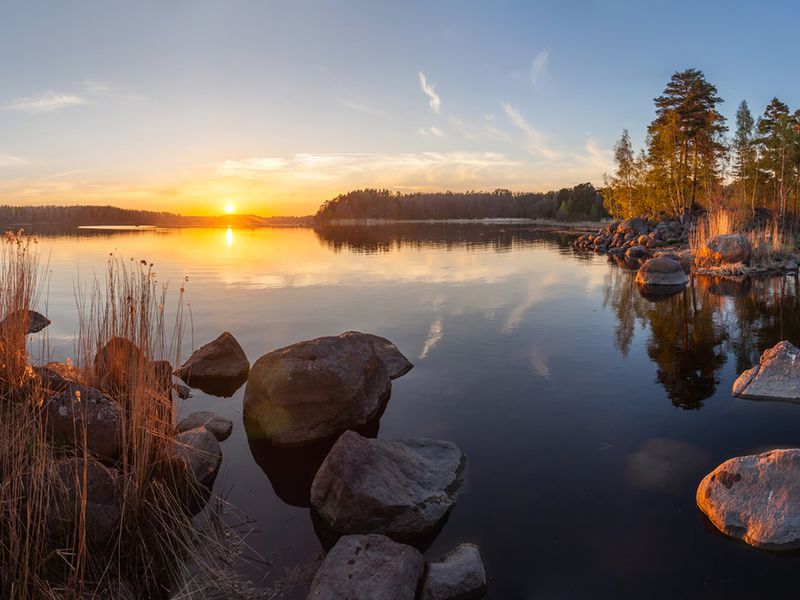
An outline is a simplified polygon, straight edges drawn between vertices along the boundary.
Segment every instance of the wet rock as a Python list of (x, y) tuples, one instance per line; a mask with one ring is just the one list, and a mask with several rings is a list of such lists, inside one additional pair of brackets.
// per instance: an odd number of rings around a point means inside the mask
[(119, 470), (106, 467), (93, 459), (71, 458), (60, 462), (56, 468), (56, 474), (63, 488), (56, 493), (52, 503), (47, 506), (47, 534), (52, 542), (62, 547), (75, 534), (77, 516), (76, 507), (85, 500), (85, 531), (90, 544), (102, 546), (114, 542), (121, 517), (122, 495)]
[(733, 395), (745, 398), (756, 399), (766, 399), (800, 401), (800, 350), (788, 341), (784, 340), (764, 352), (761, 357), (759, 364), (743, 372), (733, 384)]
[(380, 415), (390, 394), (391, 382), (386, 365), (377, 353), (373, 343), (363, 335), (349, 332), (336, 336), (318, 338), (279, 349), (262, 356), (253, 366), (247, 384), (244, 397), (244, 412), (248, 419), (261, 428), (263, 435), (279, 446), (287, 446), (307, 444), (365, 424)]
[(472, 544), (462, 544), (439, 561), (427, 563), (421, 591), (420, 600), (471, 600), (483, 597), (487, 591), (485, 570), (478, 547)]
[(361, 335), (373, 342), (377, 355), (381, 358), (386, 366), (390, 379), (394, 380), (409, 372), (413, 368), (413, 364), (401, 353), (397, 346), (387, 339), (373, 334), (359, 334), (359, 332), (348, 332), (349, 335)]
[(744, 236), (736, 234), (717, 235), (697, 249), (695, 257), (695, 263), (699, 268), (718, 267), (738, 263), (748, 264), (752, 251), (750, 241)]
[(457, 492), (463, 482), (466, 458), (463, 452), (451, 442), (426, 439), (389, 440), (367, 439), (349, 430), (340, 436), (315, 476), (311, 490), (311, 504), (327, 527), (339, 533), (381, 533), (402, 541), (424, 535), (434, 529), (455, 503)]
[(83, 448), (85, 442), (87, 449), (99, 457), (113, 461), (121, 457), (122, 447), (121, 443), (122, 413), (120, 406), (97, 389), (77, 384), (70, 384), (60, 392), (50, 397), (43, 407), (43, 417), (46, 423), (46, 430), (55, 444), (79, 450)]
[(191, 388), (184, 384), (179, 382), (174, 382), (172, 387), (179, 399), (187, 399), (192, 397), (192, 393)]
[(687, 275), (679, 262), (666, 256), (660, 256), (648, 260), (640, 267), (635, 279), (637, 284), (663, 286), (681, 286), (687, 284), (689, 280)]
[(698, 506), (718, 529), (730, 536), (738, 538), (755, 547), (774, 550), (787, 550), (800, 547), (800, 450), (795, 449), (769, 451), (761, 454), (733, 458), (723, 463), (704, 478), (697, 489), (696, 498)]
[(650, 230), (648, 223), (645, 219), (636, 218), (634, 219), (628, 219), (620, 222), (617, 228), (618, 231), (628, 234), (628, 233), (636, 235), (646, 235)]
[(181, 433), (200, 427), (203, 427), (213, 434), (218, 441), (223, 441), (231, 435), (233, 425), (231, 421), (223, 418), (209, 411), (198, 411), (190, 414), (182, 420), (176, 426), (176, 432)]
[(30, 334), (38, 333), (51, 324), (49, 319), (37, 311), (30, 310), (26, 311), (16, 311), (8, 316), (0, 322), (0, 332), (10, 327), (16, 328), (20, 328)]
[(329, 552), (312, 582), (309, 600), (379, 599), (384, 600), (414, 600), (424, 567), (422, 555), (413, 547), (397, 543), (382, 535), (350, 535), (342, 537)]

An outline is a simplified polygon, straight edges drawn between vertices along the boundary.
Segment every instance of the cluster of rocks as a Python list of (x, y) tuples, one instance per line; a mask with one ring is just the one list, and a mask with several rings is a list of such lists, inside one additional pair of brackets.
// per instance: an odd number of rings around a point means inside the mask
[[(41, 410), (45, 431), (54, 446), (63, 451), (63, 459), (56, 465), (55, 473), (64, 487), (63, 501), (54, 503), (48, 516), (48, 534), (59, 543), (73, 530), (75, 515), (73, 499), (86, 487), (86, 528), (90, 542), (104, 543), (112, 539), (121, 519), (123, 479), (120, 463), (124, 459), (123, 430), (127, 415), (132, 410), (129, 386), (135, 371), (139, 382), (150, 389), (149, 395), (167, 422), (172, 421), (174, 399), (172, 395), (179, 386), (173, 379), (173, 368), (167, 361), (148, 361), (142, 351), (128, 340), (116, 337), (98, 349), (92, 363), (94, 387), (84, 384), (82, 373), (68, 363), (52, 363), (32, 369), (39, 385), (50, 393)], [(201, 510), (210, 494), (222, 460), (219, 443), (231, 435), (233, 422), (208, 412), (194, 412), (179, 422), (172, 431), (155, 474), (171, 485), (176, 498), (193, 514)], [(193, 354), (184, 366), (175, 372), (184, 374), (188, 366), (199, 369), (210, 379), (227, 380), (250, 369), (242, 349), (228, 332)], [(219, 350), (224, 348), (226, 359), (220, 359)], [(41, 319), (31, 319), (31, 324), (42, 324)]]
[[(307, 489), (314, 525), (329, 550), (312, 584), (310, 599), (373, 598), (415, 599), (420, 589), (424, 599), (480, 598), (486, 590), (486, 574), (476, 547), (464, 544), (440, 561), (425, 564), (420, 549), (439, 531), (453, 507), (464, 478), (467, 457), (456, 445), (448, 441), (420, 438), (387, 440), (370, 437), (366, 426), (380, 416), (388, 401), (393, 380), (408, 372), (413, 367), (394, 344), (381, 337), (353, 331), (297, 343), (268, 353), (253, 363), (244, 394), (244, 413), (249, 437), (260, 436), (282, 452), (301, 452), (306, 448), (328, 448)], [(336, 440), (328, 447), (325, 440)]]
[(589, 251), (622, 253), (635, 246), (639, 246), (651, 250), (662, 247), (679, 245), (688, 243), (689, 230), (688, 226), (676, 220), (653, 222), (639, 218), (623, 220), (606, 225), (594, 234), (585, 234), (578, 237), (573, 244), (578, 248)]
[[(791, 550), (800, 548), (800, 448), (772, 450), (759, 454), (731, 458), (721, 464), (702, 480), (696, 491), (696, 501), (699, 508), (720, 531), (755, 547), (772, 550)], [(733, 384), (733, 396), (755, 400), (800, 401), (800, 349), (785, 340), (764, 351), (758, 364), (742, 373)]]

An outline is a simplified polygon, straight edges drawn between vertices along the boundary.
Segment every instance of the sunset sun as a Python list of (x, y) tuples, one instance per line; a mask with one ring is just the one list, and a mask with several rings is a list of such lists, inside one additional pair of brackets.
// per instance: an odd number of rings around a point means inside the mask
[(224, 210), (225, 214), (234, 214), (235, 212), (235, 205), (232, 203), (226, 203), (224, 206)]

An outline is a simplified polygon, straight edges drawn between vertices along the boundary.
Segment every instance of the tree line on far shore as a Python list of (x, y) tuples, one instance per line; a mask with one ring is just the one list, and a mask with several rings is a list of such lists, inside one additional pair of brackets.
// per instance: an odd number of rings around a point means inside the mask
[(722, 101), (716, 89), (699, 69), (686, 69), (673, 75), (660, 96), (655, 99), (656, 117), (648, 126), (644, 147), (635, 153), (627, 128), (614, 147), (615, 173), (606, 176), (603, 191), (606, 209), (616, 218), (667, 215), (681, 217), (692, 211), (725, 209), (749, 216), (770, 215), (783, 225), (797, 217), (800, 200), (800, 110), (793, 111), (783, 102), (775, 97), (756, 119), (746, 101), (741, 102), (736, 113), (734, 131), (730, 136), (725, 117), (717, 110)]
[(324, 203), (315, 216), (315, 222), (320, 224), (335, 221), (362, 220), (434, 220), (457, 219), (506, 219), (515, 218), (532, 219), (595, 220), (609, 216), (603, 205), (602, 194), (590, 183), (583, 183), (574, 187), (543, 193), (513, 192), (502, 188), (491, 192), (472, 191), (468, 192), (433, 192), (404, 194), (384, 189), (361, 189), (342, 194)]

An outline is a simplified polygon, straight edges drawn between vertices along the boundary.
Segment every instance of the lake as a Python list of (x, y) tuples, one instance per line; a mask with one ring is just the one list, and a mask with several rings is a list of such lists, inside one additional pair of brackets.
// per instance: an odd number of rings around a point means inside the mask
[[(88, 231), (39, 237), (39, 249), (51, 275), (42, 302), (54, 324), (47, 330), (53, 359), (73, 356), (77, 322), (75, 292), (104, 273), (109, 254), (153, 262), (160, 282), (169, 282), (173, 302), (185, 276), (187, 309), (184, 355), (228, 329), (237, 337), (252, 363), (264, 353), (300, 340), (352, 330), (376, 333), (394, 341), (416, 367), (396, 382), (377, 434), (383, 438), (425, 436), (455, 441), (468, 455), (467, 480), (453, 512), (425, 555), (434, 559), (464, 541), (480, 545), (489, 578), (489, 598), (670, 597), (745, 596), (795, 593), (800, 554), (759, 551), (718, 534), (697, 509), (693, 496), (700, 479), (724, 459), (771, 448), (800, 446), (800, 405), (733, 399), (730, 388), (738, 373), (756, 363), (761, 352), (783, 338), (800, 344), (800, 295), (795, 278), (777, 278), (736, 283), (696, 278), (684, 292), (656, 303), (640, 296), (631, 272), (598, 255), (576, 254), (567, 235), (542, 232), (523, 225), (411, 225), (301, 229)], [(234, 435), (222, 445), (225, 460), (215, 488), (258, 527), (249, 544), (271, 565), (253, 564), (241, 568), (253, 577), (311, 561), (322, 551), (308, 508), (307, 486), (318, 458), (303, 451), (277, 453), (258, 440), (248, 442), (242, 422), (243, 387), (228, 399), (197, 392), (181, 404), (179, 413), (210, 409), (234, 421)]]

